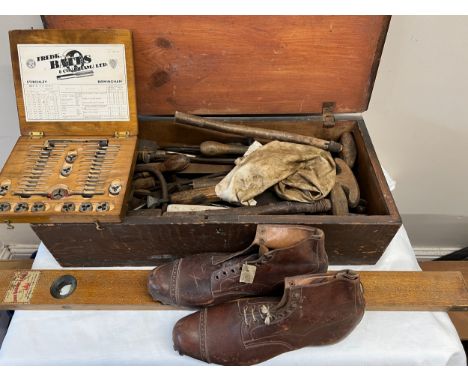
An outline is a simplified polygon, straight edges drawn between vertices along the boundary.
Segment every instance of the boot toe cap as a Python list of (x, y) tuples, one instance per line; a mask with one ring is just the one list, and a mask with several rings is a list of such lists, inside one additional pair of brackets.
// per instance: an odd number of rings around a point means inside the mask
[(148, 290), (150, 294), (154, 300), (162, 302), (164, 304), (174, 304), (174, 301), (172, 301), (170, 289), (171, 287), (171, 280), (172, 270), (174, 265), (173, 263), (164, 264), (159, 266), (152, 271), (148, 279)]
[(189, 356), (201, 360), (206, 361), (205, 357), (201, 354), (200, 321), (200, 312), (196, 312), (179, 320), (174, 327), (173, 332), (173, 338), (174, 350), (179, 352), (179, 354)]

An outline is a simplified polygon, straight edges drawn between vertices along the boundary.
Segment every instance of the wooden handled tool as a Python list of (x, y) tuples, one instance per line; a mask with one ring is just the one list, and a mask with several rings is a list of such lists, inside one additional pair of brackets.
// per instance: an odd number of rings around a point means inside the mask
[(167, 156), (164, 162), (155, 163), (151, 163), (137, 164), (135, 167), (135, 171), (146, 171), (150, 172), (155, 170), (162, 172), (174, 172), (182, 170), (188, 167), (191, 161), (184, 155), (171, 155)]
[(204, 187), (215, 186), (225, 177), (225, 174), (218, 176), (210, 176), (197, 178), (193, 179), (191, 184), (193, 189), (204, 188)]
[(355, 142), (352, 133), (348, 132), (344, 132), (340, 138), (340, 142), (342, 145), (342, 150), (339, 154), (339, 157), (352, 169), (356, 160), (357, 154), (357, 150)]
[(166, 212), (165, 215), (179, 215), (183, 214), (198, 215), (224, 215), (228, 214), (243, 215), (274, 215), (307, 214), (314, 214), (328, 211), (332, 208), (330, 200), (326, 199), (323, 199), (318, 201), (309, 203), (293, 202), (286, 201), (277, 203), (260, 206), (249, 206), (243, 207), (201, 211), (179, 212)]
[(161, 172), (168, 172), (177, 171), (183, 169), (189, 165), (189, 159), (184, 155), (173, 155), (168, 157), (167, 157), (165, 161), (161, 163), (152, 163), (138, 164), (135, 166), (135, 170), (138, 171), (148, 172), (158, 179), (161, 186), (162, 196), (162, 200), (161, 207), (162, 211), (165, 211), (167, 204), (169, 200), (169, 195), (167, 183)]
[(200, 151), (204, 156), (210, 156), (237, 155), (241, 156), (247, 151), (248, 147), (246, 146), (235, 144), (224, 144), (219, 142), (211, 141), (207, 141), (200, 144)]
[(154, 178), (155, 177), (149, 176), (151, 177), (144, 177), (133, 180), (132, 185), (134, 189), (144, 189), (146, 190), (151, 189), (156, 187), (156, 182)]
[(336, 168), (337, 173), (336, 178), (336, 182), (330, 193), (330, 199), (332, 203), (332, 215), (349, 215), (349, 208), (355, 208), (359, 205), (360, 199), (360, 190), (356, 179), (350, 167), (346, 163), (345, 161), (339, 158), (335, 158)]
[(342, 145), (333, 141), (328, 141), (317, 138), (298, 134), (275, 130), (265, 129), (226, 123), (207, 119), (197, 116), (175, 111), (175, 122), (213, 130), (221, 132), (257, 138), (261, 138), (269, 140), (276, 140), (301, 144), (314, 146), (332, 152), (339, 153), (342, 149)]
[(171, 157), (176, 156), (180, 156), (184, 155), (192, 163), (222, 164), (234, 164), (235, 158), (222, 158), (206, 157), (196, 156), (192, 154), (184, 154), (160, 150), (155, 151), (137, 151), (137, 162), (148, 163), (164, 160)]
[(220, 198), (216, 194), (215, 190), (215, 186), (210, 186), (201, 188), (183, 191), (178, 192), (171, 194), (170, 199), (171, 203), (178, 204), (200, 204), (211, 203), (220, 201)]

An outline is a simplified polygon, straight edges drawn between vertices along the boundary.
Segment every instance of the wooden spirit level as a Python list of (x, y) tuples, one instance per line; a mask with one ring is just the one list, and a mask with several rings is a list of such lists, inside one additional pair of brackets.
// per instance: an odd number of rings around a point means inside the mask
[[(17, 310), (151, 310), (176, 309), (174, 307), (154, 302), (147, 291), (148, 270), (0, 270), (0, 309)], [(361, 271), (360, 274), (365, 296), (367, 310), (386, 311), (468, 311), (468, 290), (461, 272), (379, 272)]]

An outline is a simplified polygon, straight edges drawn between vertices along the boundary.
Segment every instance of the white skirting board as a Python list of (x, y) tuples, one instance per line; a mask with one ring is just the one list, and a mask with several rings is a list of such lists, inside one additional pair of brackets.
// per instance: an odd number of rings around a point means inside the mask
[(418, 261), (430, 261), (440, 257), (451, 253), (461, 249), (462, 248), (449, 248), (427, 247), (413, 247), (414, 252)]
[(32, 253), (38, 249), (38, 245), (30, 244), (12, 244), (6, 245), (0, 248), (0, 260), (27, 259), (31, 257)]
[[(29, 244), (13, 244), (11, 245), (6, 245), (0, 248), (0, 260), (5, 260), (20, 259), (29, 258), (33, 252), (37, 250), (38, 246)], [(416, 257), (418, 261), (428, 261), (433, 260), (440, 257), (458, 250), (461, 248), (421, 247), (413, 247)]]

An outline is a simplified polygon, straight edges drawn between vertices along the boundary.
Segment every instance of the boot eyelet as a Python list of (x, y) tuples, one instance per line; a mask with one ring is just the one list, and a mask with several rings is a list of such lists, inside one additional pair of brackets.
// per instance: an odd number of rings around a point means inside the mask
[(214, 277), (218, 280), (219, 279), (219, 275), (217, 275)]
[(235, 269), (231, 269), (231, 272), (234, 273), (235, 273)]
[(224, 274), (222, 275), (227, 275), (227, 272), (225, 271), (221, 272)]

